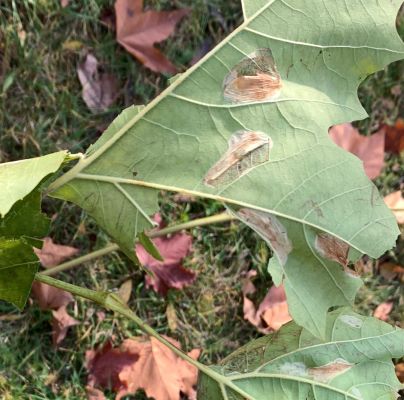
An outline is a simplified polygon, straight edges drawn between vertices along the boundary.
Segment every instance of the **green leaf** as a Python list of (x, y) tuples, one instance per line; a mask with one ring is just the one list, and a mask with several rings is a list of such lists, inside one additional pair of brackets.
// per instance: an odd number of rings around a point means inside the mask
[(149, 254), (157, 260), (160, 261), (164, 261), (164, 259), (160, 253), (158, 249), (154, 244), (152, 240), (144, 233), (142, 232), (139, 236), (139, 242)]
[(0, 217), (4, 217), (18, 200), (22, 199), (36, 188), (41, 181), (48, 175), (58, 170), (61, 164), (67, 155), (66, 151), (59, 152), (36, 158), (0, 164)]
[(0, 238), (0, 299), (13, 303), (20, 309), (24, 307), (31, 288), (32, 283), (39, 266), (38, 259), (33, 251), (32, 246), (22, 239), (18, 240)]
[[(292, 5), (285, 1), (245, 0), (244, 5), (246, 21), (202, 60), (172, 83), (157, 99), (140, 111), (130, 108), (122, 114), (76, 166), (52, 186), (54, 196), (74, 202), (89, 212), (128, 254), (132, 255), (135, 237), (153, 225), (150, 216), (157, 210), (157, 194), (159, 190), (177, 191), (220, 201), (230, 206), (239, 217), (263, 236), (276, 254), (269, 267), (278, 284), (284, 278), (291, 313), (295, 320), (316, 335), (325, 337), (325, 314), (329, 307), (351, 303), (361, 282), (331, 257), (327, 257), (315, 245), (323, 232), (346, 243), (357, 253), (377, 257), (394, 246), (398, 231), (395, 219), (364, 172), (360, 160), (335, 145), (328, 136), (329, 127), (338, 123), (365, 118), (366, 114), (357, 97), (357, 86), (367, 75), (404, 56), (404, 47), (396, 31), (395, 20), (401, 1), (294, 0)], [(268, 229), (256, 225), (258, 219), (269, 222)], [(281, 235), (284, 248), (277, 243), (277, 234)], [(248, 210), (258, 212), (254, 217)]]
[(0, 220), (0, 299), (13, 303), (19, 308), (23, 308), (29, 295), (30, 289), (39, 265), (38, 259), (33, 250), (33, 246), (40, 248), (42, 247), (42, 238), (47, 235), (49, 228), (50, 220), (40, 211), (41, 199), (41, 195), (39, 190), (34, 190), (22, 200), (16, 202), (6, 216)]
[(232, 400), (245, 399), (254, 400), (277, 399), (287, 400), (304, 399), (321, 400), (325, 399), (358, 400), (395, 399), (401, 386), (396, 376), (391, 359), (404, 356), (404, 331), (374, 318), (364, 317), (345, 309), (328, 314), (326, 340), (320, 340), (293, 322), (283, 327), (276, 333), (255, 340), (230, 355), (218, 366), (212, 368), (220, 374), (216, 379), (202, 375), (198, 390), (198, 399)]

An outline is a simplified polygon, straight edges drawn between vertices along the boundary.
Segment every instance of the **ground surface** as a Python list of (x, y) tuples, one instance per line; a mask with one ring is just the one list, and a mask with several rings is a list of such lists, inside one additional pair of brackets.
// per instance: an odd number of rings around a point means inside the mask
[[(32, 157), (67, 148), (74, 152), (84, 151), (124, 106), (132, 104), (146, 104), (167, 86), (167, 77), (148, 71), (116, 44), (113, 31), (107, 26), (113, 0), (70, 1), (70, 7), (63, 9), (57, 0), (2, 0), (0, 4), (0, 162)], [(171, 291), (166, 299), (144, 288), (143, 273), (133, 268), (129, 261), (119, 254), (108, 256), (61, 276), (65, 280), (97, 289), (116, 289), (129, 273), (133, 278), (134, 288), (130, 305), (145, 320), (159, 331), (176, 338), (188, 349), (195, 347), (203, 349), (201, 361), (208, 363), (215, 362), (259, 333), (242, 318), (241, 274), (252, 267), (262, 272), (255, 282), (258, 288), (257, 299), (262, 298), (271, 281), (265, 273), (268, 253), (263, 243), (248, 229), (235, 224), (193, 229), (194, 253), (186, 262), (187, 267), (198, 271), (198, 279), (192, 287), (181, 291)], [(82, 323), (71, 330), (61, 348), (54, 350), (51, 345), (50, 313), (40, 311), (33, 303), (20, 315), (12, 307), (0, 302), (0, 399), (84, 399), (86, 374), (83, 362), (84, 352), (115, 334), (117, 340), (140, 334), (135, 325), (119, 319), (109, 312), (101, 323), (97, 318), (97, 307), (79, 299), (71, 314)], [(158, 9), (192, 7), (192, 13), (169, 40), (162, 45), (165, 53), (182, 71), (188, 67), (192, 59), (206, 44), (218, 42), (241, 22), (241, 8), (238, 1), (204, 0), (149, 0), (146, 6)], [(398, 63), (368, 79), (360, 90), (360, 97), (370, 114), (370, 119), (359, 124), (364, 134), (371, 134), (383, 123), (393, 123), (399, 115), (404, 116), (404, 100), (399, 88), (403, 89), (404, 63)], [(45, 200), (45, 210), (53, 216), (52, 237), (56, 242), (76, 246), (84, 253), (102, 247), (109, 239), (98, 231), (93, 221), (73, 206), (61, 202)], [(95, 54), (105, 69), (118, 77), (120, 89), (115, 107), (104, 113), (92, 115), (81, 98), (81, 88), (75, 68), (89, 50)], [(373, 263), (365, 275), (366, 285), (358, 298), (357, 308), (370, 315), (379, 303), (388, 300), (396, 304), (388, 322), (403, 324), (403, 291), (398, 280), (387, 281), (378, 274), (377, 263)], [(167, 223), (185, 221), (219, 212), (222, 206), (213, 202), (197, 201), (187, 204), (176, 202), (167, 194), (161, 197), (163, 216)], [(404, 160), (391, 156), (382, 175), (376, 182), (383, 194), (398, 190), (401, 184), (397, 167)], [(404, 263), (403, 246), (401, 242), (397, 250), (386, 255), (383, 259)], [(176, 310), (177, 328), (170, 331), (166, 315), (167, 306)], [(73, 50), (68, 42), (80, 42)], [(141, 393), (130, 398), (146, 399)]]

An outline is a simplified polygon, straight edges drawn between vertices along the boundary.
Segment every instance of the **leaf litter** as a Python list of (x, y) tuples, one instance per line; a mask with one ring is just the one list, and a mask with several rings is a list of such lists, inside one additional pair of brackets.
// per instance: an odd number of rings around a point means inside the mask
[[(59, 345), (65, 338), (69, 328), (80, 323), (68, 314), (67, 310), (67, 306), (75, 301), (73, 296), (69, 293), (60, 289), (50, 286), (40, 282), (34, 282), (32, 286), (32, 296), (42, 310), (52, 310), (52, 340), (55, 347)], [(55, 244), (51, 238), (46, 237), (42, 249), (33, 249), (40, 260), (41, 264), (46, 268), (50, 268), (77, 254), (79, 250), (73, 247), (69, 246)]]
[[(113, 347), (111, 342), (107, 342), (104, 346), (97, 350), (90, 350), (86, 352), (86, 367), (88, 371), (88, 391), (97, 399), (103, 398), (94, 396), (103, 394), (98, 389), (109, 389), (117, 393), (115, 399), (118, 400), (129, 394), (135, 394), (137, 390), (143, 389), (148, 397), (152, 397), (156, 400), (181, 400), (181, 394), (188, 396), (189, 400), (196, 399), (195, 386), (197, 382), (198, 373), (197, 369), (178, 357), (169, 349), (154, 338), (146, 339), (142, 337), (127, 339), (118, 347)], [(195, 360), (200, 356), (200, 349), (194, 349), (187, 354)], [(171, 338), (164, 337), (174, 345), (180, 349), (179, 343)]]
[(190, 9), (182, 9), (171, 11), (157, 11), (151, 10), (143, 11), (143, 0), (116, 0), (115, 4), (116, 20), (116, 39), (123, 47), (146, 67), (155, 72), (171, 73), (172, 74), (176, 73), (177, 69), (154, 44), (159, 43), (167, 39), (174, 31), (175, 27), (180, 20), (190, 13)]
[[(193, 283), (196, 278), (196, 273), (183, 267), (182, 260), (187, 256), (191, 249), (192, 243), (192, 237), (186, 233), (177, 233), (168, 237), (159, 237), (152, 240), (155, 246), (163, 258), (163, 261), (159, 261), (149, 254), (141, 244), (136, 244), (136, 253), (138, 258), (142, 265), (148, 269), (153, 275), (146, 275), (146, 286), (165, 296), (170, 288), (181, 289)], [(163, 226), (160, 215), (158, 213), (153, 219), (160, 224), (160, 230)]]

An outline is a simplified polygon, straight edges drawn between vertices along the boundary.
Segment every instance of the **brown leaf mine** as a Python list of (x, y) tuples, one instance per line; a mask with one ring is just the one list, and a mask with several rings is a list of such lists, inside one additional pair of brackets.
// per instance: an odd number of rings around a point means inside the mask
[(292, 244), (288, 237), (286, 229), (274, 215), (260, 211), (250, 209), (246, 208), (242, 208), (237, 212), (237, 216), (247, 224), (259, 233), (262, 238), (266, 241), (276, 254), (281, 264), (285, 265), (289, 254), (293, 248)]
[(348, 263), (348, 259), (349, 245), (341, 240), (327, 233), (321, 233), (316, 236), (315, 245), (316, 249), (321, 256), (328, 259), (336, 262), (342, 265), (342, 266), (347, 267)]
[(320, 382), (325, 383), (329, 382), (337, 376), (351, 369), (353, 365), (342, 359), (336, 359), (335, 361), (323, 366), (308, 369), (308, 373), (310, 377), (311, 377), (316, 381)]
[(245, 174), (253, 168), (268, 161), (270, 152), (273, 145), (271, 138), (262, 132), (244, 131), (238, 131), (229, 139), (229, 148), (215, 165), (209, 170), (204, 179), (206, 185), (215, 187), (222, 184), (228, 184)]
[(280, 94), (282, 86), (282, 81), (280, 75), (277, 70), (271, 50), (266, 48), (261, 48), (239, 62), (230, 72), (225, 78), (223, 83), (224, 97), (227, 101), (234, 103), (243, 103), (275, 100)]

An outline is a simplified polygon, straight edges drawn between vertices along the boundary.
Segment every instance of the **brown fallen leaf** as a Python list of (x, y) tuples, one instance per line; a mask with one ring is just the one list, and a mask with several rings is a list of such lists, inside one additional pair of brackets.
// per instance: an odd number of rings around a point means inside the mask
[(130, 279), (128, 279), (121, 285), (118, 291), (118, 294), (125, 304), (127, 304), (129, 301), (131, 296), (132, 288), (132, 280)]
[[(120, 399), (129, 394), (134, 394), (137, 390), (142, 389), (146, 392), (147, 396), (152, 397), (156, 400), (180, 400), (181, 393), (187, 395), (189, 399), (195, 399), (196, 393), (194, 387), (197, 382), (197, 369), (179, 358), (169, 349), (153, 338), (146, 340), (142, 338), (126, 339), (118, 348), (113, 348), (109, 342), (100, 350), (91, 350), (86, 352), (86, 366), (89, 372), (88, 379), (89, 388), (98, 387), (117, 391), (116, 400)], [(194, 349), (188, 355), (196, 360), (199, 356), (200, 350)], [(179, 343), (170, 338), (165, 338), (179, 348)]]
[(79, 252), (79, 249), (69, 246), (55, 244), (51, 238), (45, 237), (42, 249), (34, 249), (34, 251), (38, 257), (42, 265), (47, 268), (56, 266), (62, 262), (66, 259), (71, 257), (75, 255)]
[(79, 324), (79, 322), (68, 314), (67, 311), (66, 306), (62, 306), (57, 310), (52, 312), (53, 316), (52, 325), (52, 334), (53, 346), (57, 346), (63, 341), (66, 336), (67, 332), (69, 328)]
[[(34, 282), (32, 286), (32, 295), (42, 310), (52, 310), (53, 317), (52, 322), (53, 331), (52, 332), (53, 344), (56, 346), (60, 344), (65, 337), (69, 327), (79, 324), (79, 322), (69, 315), (66, 308), (70, 303), (74, 302), (73, 296), (69, 293), (60, 289), (38, 282)], [(77, 254), (79, 250), (70, 246), (58, 245), (54, 243), (51, 238), (46, 237), (42, 249), (33, 249), (44, 267), (49, 268), (59, 264), (65, 260)]]
[(102, 391), (98, 389), (88, 386), (86, 386), (87, 400), (107, 400), (107, 399)]
[(404, 224), (404, 199), (402, 194), (401, 191), (396, 191), (384, 197), (384, 200), (386, 204), (393, 212), (394, 213), (399, 224)]
[(386, 262), (382, 264), (381, 264), (379, 268), (380, 272), (380, 275), (387, 280), (393, 280), (397, 278), (400, 279), (404, 277), (404, 267), (401, 266), (390, 262)]
[(394, 126), (390, 126), (386, 125), (381, 128), (385, 133), (385, 151), (395, 154), (399, 154), (404, 151), (404, 119), (400, 118), (396, 122)]
[(38, 282), (34, 282), (32, 286), (32, 294), (39, 306), (43, 310), (56, 310), (69, 304), (74, 301), (73, 296), (69, 293), (60, 289)]
[(374, 179), (379, 176), (384, 165), (384, 149), (385, 135), (383, 131), (381, 131), (370, 136), (366, 136), (360, 135), (358, 130), (353, 127), (352, 125), (347, 123), (335, 126), (330, 129), (330, 135), (332, 139), (337, 145), (354, 154), (363, 161), (365, 172), (370, 179)]
[(154, 43), (159, 43), (168, 38), (174, 31), (176, 24), (191, 11), (188, 9), (183, 9), (172, 11), (158, 11), (150, 10), (143, 12), (143, 0), (116, 0), (115, 4), (116, 20), (116, 36), (118, 43), (122, 45), (127, 51), (135, 57), (148, 68), (156, 72), (176, 73), (176, 67), (166, 58), (160, 50), (154, 47)]
[(78, 66), (77, 71), (80, 82), (82, 86), (82, 96), (85, 103), (92, 113), (96, 114), (107, 110), (113, 104), (116, 99), (118, 87), (118, 83), (116, 79), (112, 74), (104, 73), (100, 73), (99, 70), (98, 60), (91, 54), (87, 54), (85, 61)]
[(60, 3), (63, 8), (66, 8), (69, 4), (70, 0), (60, 0)]
[(404, 383), (404, 363), (400, 363), (395, 366), (396, 372), (396, 374), (398, 378), (401, 383)]
[(243, 306), (244, 318), (257, 327), (260, 332), (267, 334), (273, 331), (279, 330), (281, 326), (292, 320), (292, 319), (288, 311), (285, 292), (283, 286), (278, 287), (272, 286), (269, 290), (263, 301), (260, 304), (257, 309), (255, 305), (247, 296), (255, 293), (256, 289), (251, 279), (256, 276), (257, 272), (252, 270), (248, 272), (243, 285)]
[(373, 314), (374, 317), (379, 319), (383, 321), (387, 321), (390, 314), (393, 308), (393, 303), (391, 302), (383, 302), (385, 303), (381, 303), (375, 310)]
[[(136, 253), (140, 262), (153, 273), (153, 276), (146, 275), (146, 283), (147, 287), (151, 287), (157, 292), (163, 295), (167, 294), (169, 288), (180, 289), (193, 283), (196, 278), (195, 272), (185, 269), (181, 264), (182, 260), (190, 251), (192, 243), (192, 237), (185, 233), (178, 233), (169, 237), (161, 237), (153, 239), (154, 244), (165, 261), (159, 261), (155, 259), (146, 251), (142, 245), (136, 244)], [(159, 223), (161, 229), (161, 216), (155, 215), (155, 221)]]

